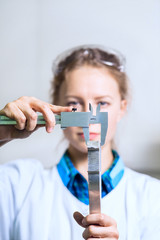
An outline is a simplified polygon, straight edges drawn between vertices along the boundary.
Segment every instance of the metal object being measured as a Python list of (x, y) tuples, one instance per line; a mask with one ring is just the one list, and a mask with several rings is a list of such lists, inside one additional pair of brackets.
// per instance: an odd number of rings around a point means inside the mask
[(88, 154), (88, 179), (89, 197), (89, 211), (91, 214), (96, 213), (100, 213), (101, 211), (101, 149), (99, 141), (89, 141), (87, 142)]
[[(108, 124), (108, 113), (106, 112), (100, 112), (100, 103), (97, 107), (95, 117), (93, 114), (93, 109), (90, 103), (89, 105), (89, 112), (63, 112), (62, 111), (60, 115), (55, 115), (56, 123), (56, 124), (60, 124), (62, 129), (64, 129), (68, 127), (74, 127), (72, 126), (82, 127), (85, 139), (86, 144), (88, 149), (88, 178), (89, 198), (89, 205), (90, 213), (100, 213), (101, 211), (101, 146), (104, 145), (107, 132)], [(89, 125), (91, 124), (101, 124), (101, 137), (100, 142), (98, 141), (90, 141), (89, 136)], [(17, 123), (16, 121), (5, 116), (0, 116), (0, 125), (16, 125)], [(37, 123), (41, 125), (46, 123), (44, 118), (42, 117), (44, 116), (38, 116)]]

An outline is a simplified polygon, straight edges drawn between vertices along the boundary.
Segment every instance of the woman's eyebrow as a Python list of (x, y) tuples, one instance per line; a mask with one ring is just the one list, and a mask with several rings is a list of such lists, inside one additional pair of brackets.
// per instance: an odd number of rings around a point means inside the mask
[(63, 97), (68, 98), (73, 98), (80, 99), (82, 98), (77, 96), (71, 95), (66, 95)]
[(100, 96), (94, 98), (98, 100), (99, 99), (108, 98), (112, 99), (114, 98), (110, 95), (104, 95)]

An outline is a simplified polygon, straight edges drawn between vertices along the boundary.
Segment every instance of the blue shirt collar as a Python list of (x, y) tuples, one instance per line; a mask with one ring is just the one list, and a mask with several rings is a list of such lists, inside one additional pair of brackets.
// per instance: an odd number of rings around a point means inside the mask
[[(60, 161), (57, 166), (58, 171), (61, 178), (64, 184), (74, 196), (75, 196), (81, 201), (87, 204), (89, 203), (88, 194), (88, 184), (86, 180), (79, 172), (74, 166), (69, 156), (66, 152), (62, 157)], [(114, 157), (114, 160), (111, 166), (106, 172), (102, 174), (102, 197), (103, 197), (115, 188), (121, 179), (123, 175), (124, 171), (124, 166), (123, 162), (117, 152), (113, 150), (112, 152)]]

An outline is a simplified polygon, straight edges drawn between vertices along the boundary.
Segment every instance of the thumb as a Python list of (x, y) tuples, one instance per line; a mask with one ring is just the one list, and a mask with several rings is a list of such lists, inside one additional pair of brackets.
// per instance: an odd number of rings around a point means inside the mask
[(84, 227), (84, 225), (82, 223), (83, 218), (84, 220), (84, 216), (79, 212), (74, 212), (73, 216), (76, 221), (80, 226)]

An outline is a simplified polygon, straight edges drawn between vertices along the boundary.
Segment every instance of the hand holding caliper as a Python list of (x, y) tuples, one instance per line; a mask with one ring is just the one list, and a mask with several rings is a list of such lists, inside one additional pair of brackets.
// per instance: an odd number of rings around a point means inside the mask
[[(100, 105), (98, 105), (96, 112), (96, 116), (93, 115), (93, 110), (91, 104), (89, 106), (90, 111), (88, 112), (63, 112), (62, 111), (60, 115), (55, 115), (56, 123), (56, 124), (60, 124), (62, 129), (64, 129), (68, 127), (74, 127), (72, 126), (82, 127), (85, 139), (86, 144), (88, 149), (88, 175), (89, 195), (89, 201), (90, 213), (100, 213), (101, 211), (101, 146), (104, 145), (108, 126), (108, 113), (106, 112), (100, 112)], [(100, 142), (96, 141), (90, 141), (89, 138), (89, 125), (91, 124), (101, 124), (101, 138)], [(16, 125), (17, 123), (16, 121), (5, 116), (0, 116), (0, 125)], [(43, 116), (38, 116), (37, 123), (38, 125), (45, 124), (45, 120), (44, 120)]]

